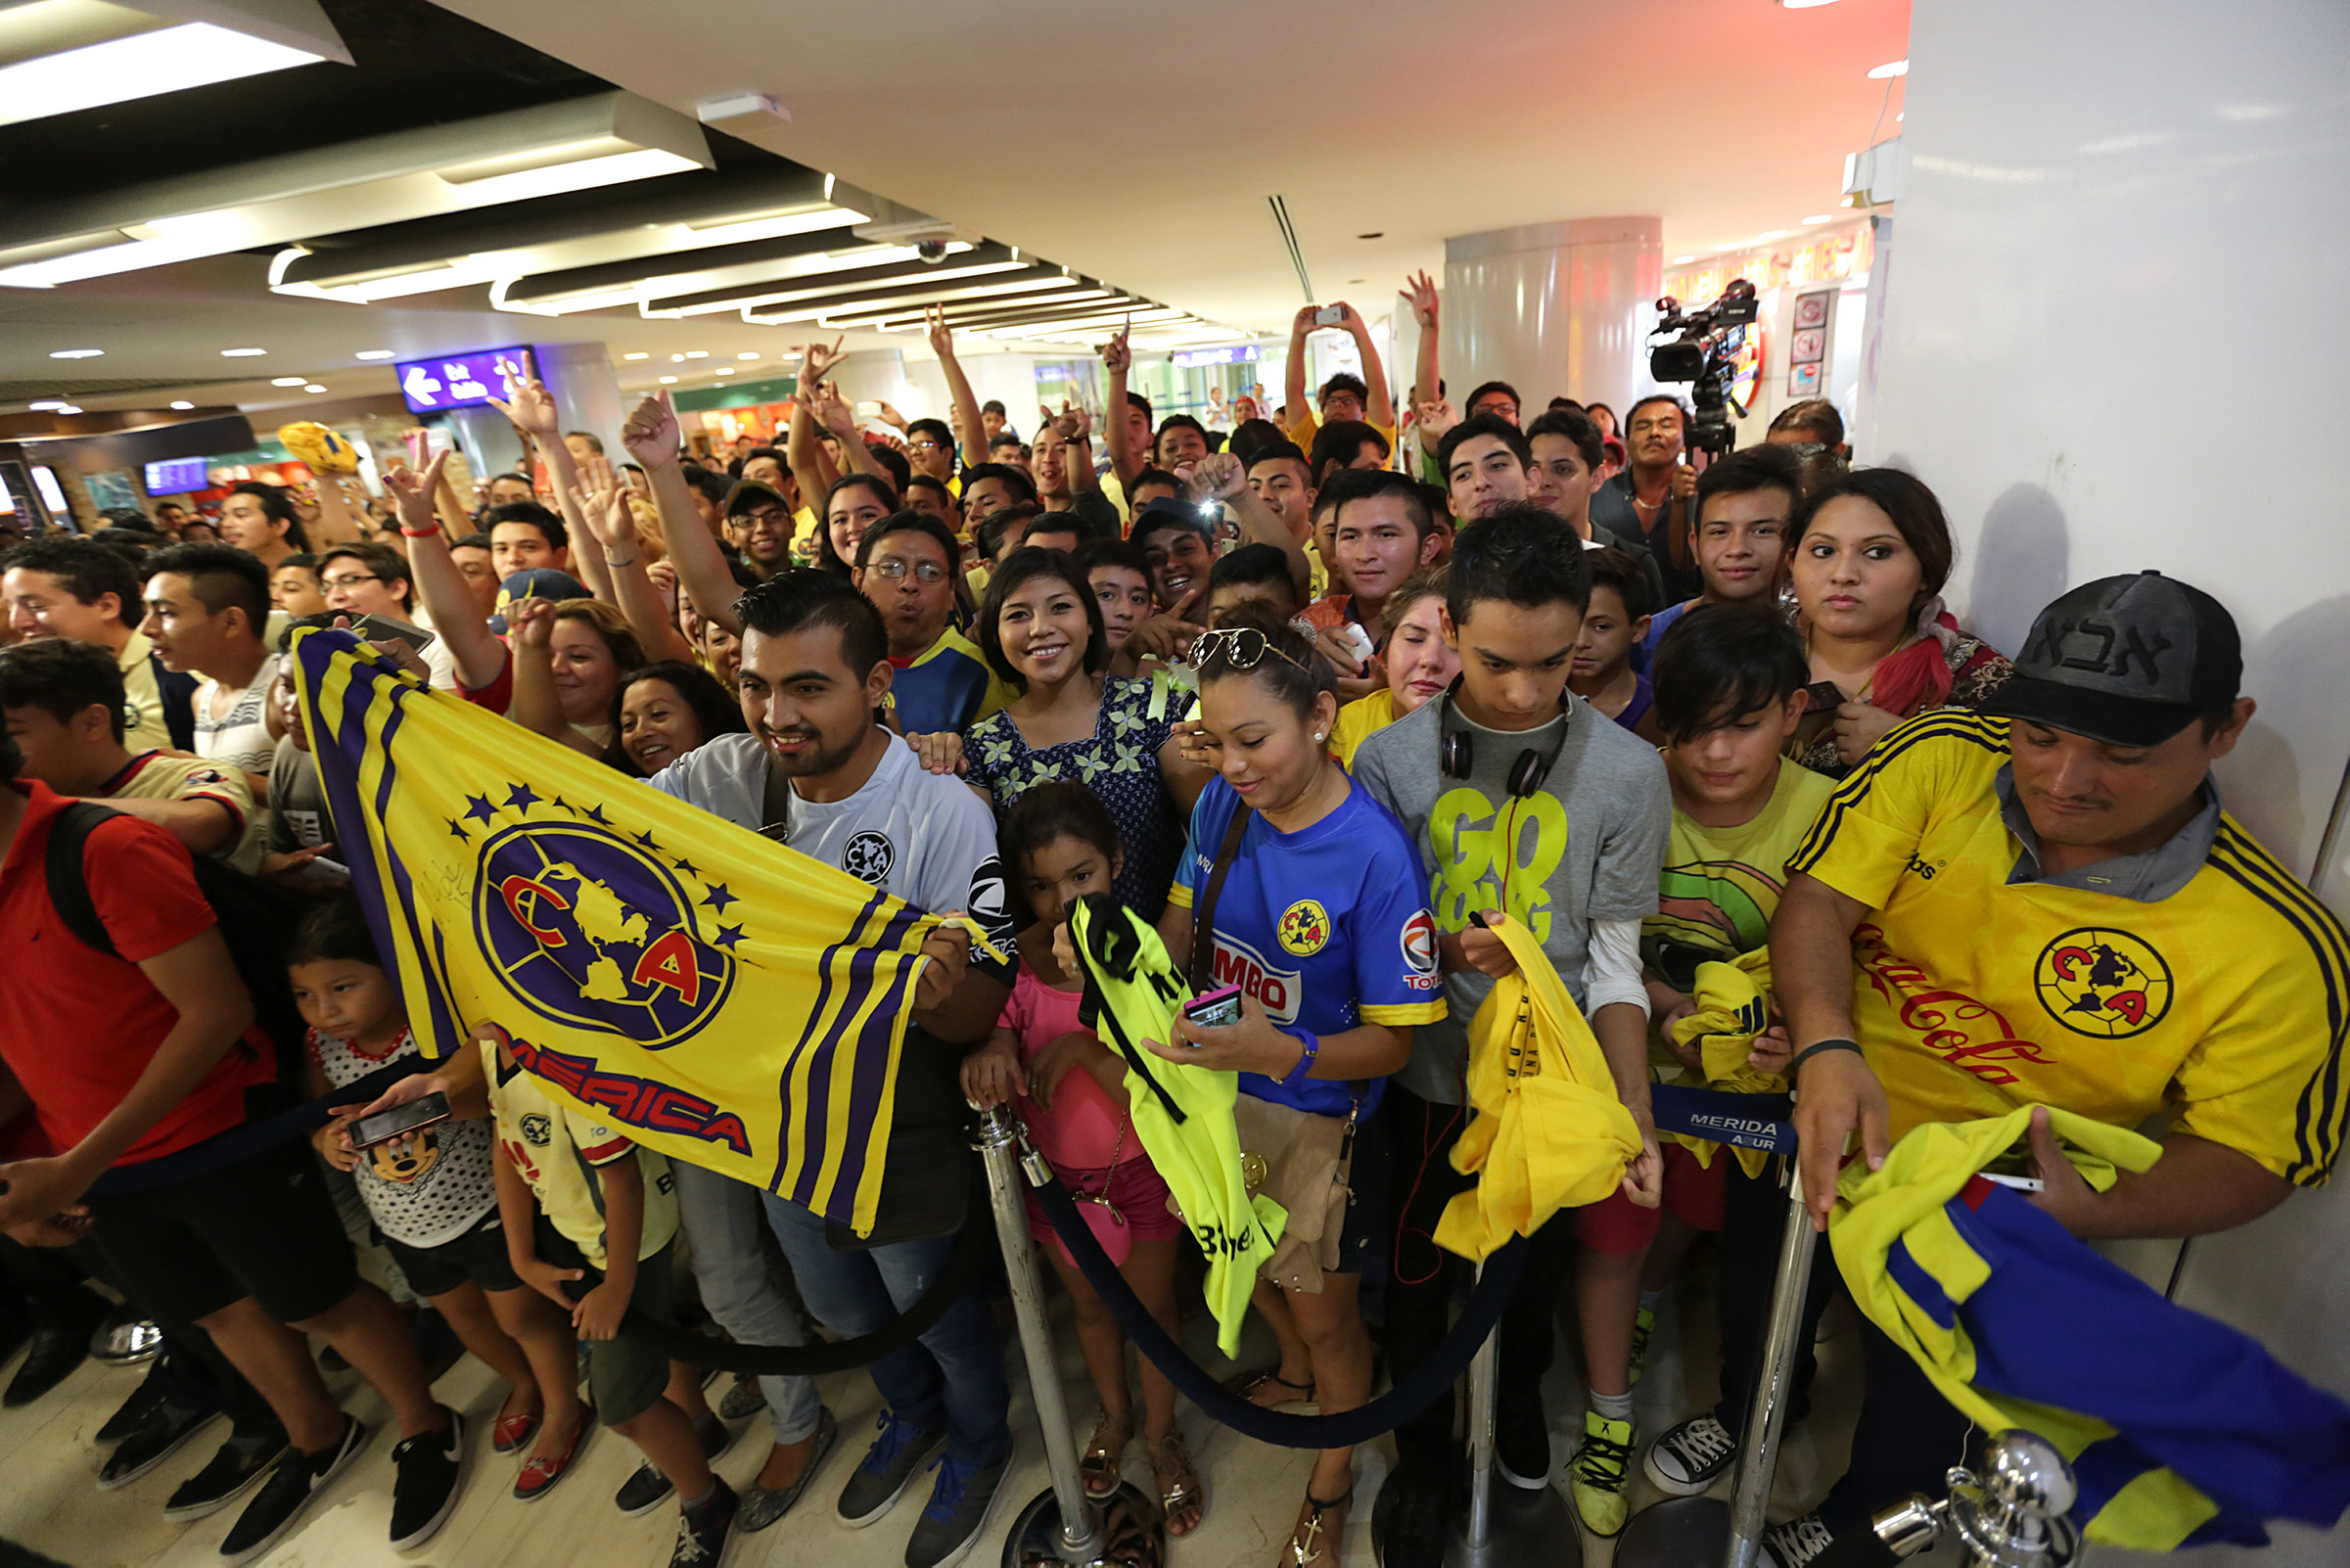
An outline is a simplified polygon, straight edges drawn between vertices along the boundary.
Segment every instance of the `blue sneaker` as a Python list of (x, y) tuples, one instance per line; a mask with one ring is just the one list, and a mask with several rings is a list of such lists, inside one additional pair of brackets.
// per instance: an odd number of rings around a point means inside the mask
[(843, 1489), (836, 1510), (842, 1524), (859, 1529), (877, 1520), (893, 1506), (922, 1463), (946, 1439), (945, 1423), (927, 1431), (917, 1429), (885, 1407), (878, 1418), (879, 1434)]
[(910, 1538), (903, 1558), (905, 1568), (948, 1568), (960, 1561), (982, 1535), (1011, 1456), (1008, 1447), (1004, 1454), (988, 1463), (969, 1467), (943, 1453), (933, 1464), (939, 1473), (931, 1499)]

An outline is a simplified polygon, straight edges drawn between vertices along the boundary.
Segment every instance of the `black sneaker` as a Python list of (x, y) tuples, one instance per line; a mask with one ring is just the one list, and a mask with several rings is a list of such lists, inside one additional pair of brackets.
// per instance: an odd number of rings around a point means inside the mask
[(1550, 1439), (1539, 1395), (1533, 1398), (1501, 1401), (1497, 1411), (1496, 1466), (1502, 1479), (1521, 1490), (1539, 1491), (1547, 1486), (1552, 1458)]
[(844, 1487), (837, 1505), (839, 1521), (852, 1528), (863, 1528), (888, 1512), (926, 1458), (945, 1441), (947, 1432), (944, 1424), (925, 1433), (899, 1419), (886, 1407), (876, 1420), (881, 1432)]
[(1766, 1529), (1757, 1561), (1766, 1568), (1804, 1568), (1826, 1552), (1834, 1545), (1834, 1537), (1825, 1527), (1816, 1511)]
[(443, 1407), (448, 1424), (445, 1430), (426, 1433), (402, 1440), (392, 1450), (395, 1477), (390, 1536), (392, 1549), (402, 1552), (429, 1540), (442, 1525), (458, 1501), (465, 1459), (464, 1429), (460, 1415)]
[(26, 1357), (0, 1399), (0, 1407), (16, 1408), (30, 1405), (50, 1393), (78, 1367), (87, 1357), (94, 1324), (78, 1318), (66, 1327), (38, 1329), (30, 1339)]
[(1709, 1411), (1680, 1422), (1655, 1439), (1643, 1459), (1643, 1472), (1661, 1491), (1674, 1496), (1695, 1496), (1707, 1492), (1734, 1463), (1737, 1446), (1724, 1425)]
[(97, 1485), (103, 1490), (115, 1490), (138, 1479), (171, 1456), (220, 1412), (215, 1409), (185, 1410), (158, 1402), (151, 1408), (146, 1422), (119, 1439), (118, 1443), (102, 1467)]
[(1384, 1568), (1442, 1568), (1447, 1551), (1449, 1519), (1444, 1488), (1437, 1476), (1400, 1471), (1391, 1475), (1386, 1485), (1397, 1494), (1385, 1521), (1385, 1535), (1378, 1557)]
[(669, 1568), (721, 1568), (731, 1540), (738, 1506), (736, 1495), (722, 1480), (713, 1476), (714, 1494), (697, 1506), (682, 1509)]
[[(624, 1516), (633, 1517), (649, 1511), (670, 1496), (674, 1486), (649, 1461), (645, 1461), (615, 1494), (615, 1505)], [(730, 1449), (736, 1434), (714, 1415), (694, 1420), (695, 1433), (700, 1440), (706, 1460), (714, 1462)]]
[(966, 1468), (947, 1454), (941, 1454), (933, 1465), (939, 1472), (932, 1499), (914, 1528), (903, 1556), (904, 1568), (950, 1568), (965, 1555), (983, 1532), (1011, 1456), (1008, 1446), (1005, 1453), (990, 1463)]
[(289, 1451), (273, 1469), (222, 1543), (220, 1556), (226, 1568), (233, 1568), (262, 1554), (293, 1527), (315, 1494), (366, 1448), (371, 1434), (369, 1427), (346, 1415), (345, 1434), (339, 1443), (314, 1456)]
[(151, 1370), (138, 1387), (102, 1424), (93, 1439), (102, 1446), (119, 1443), (152, 1423), (163, 1404), (165, 1384), (156, 1371)]
[(219, 1511), (266, 1474), (289, 1451), (289, 1444), (281, 1435), (253, 1442), (235, 1437), (224, 1443), (205, 1467), (174, 1490), (164, 1507), (164, 1518), (175, 1521), (193, 1520)]

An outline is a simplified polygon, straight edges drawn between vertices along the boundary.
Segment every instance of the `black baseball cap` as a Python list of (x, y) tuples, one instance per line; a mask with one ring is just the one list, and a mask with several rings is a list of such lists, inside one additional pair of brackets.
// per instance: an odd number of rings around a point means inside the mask
[(1138, 544), (1152, 531), (1173, 527), (1187, 530), (1213, 542), (1214, 530), (1208, 518), (1197, 504), (1173, 497), (1158, 497), (1147, 503), (1134, 518), (1129, 536)]
[(2232, 616), (2216, 599), (2189, 584), (2150, 571), (2105, 578), (2070, 590), (2041, 613), (2013, 665), (2014, 672), (1983, 705), (1991, 715), (2022, 719), (2113, 745), (2135, 748), (2158, 746), (2202, 715), (2235, 700), (2241, 677), (2240, 639)]

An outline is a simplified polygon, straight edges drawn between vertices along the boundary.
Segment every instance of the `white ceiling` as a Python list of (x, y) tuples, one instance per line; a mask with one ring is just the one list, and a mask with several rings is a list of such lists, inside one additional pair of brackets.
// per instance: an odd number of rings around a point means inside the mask
[[(1441, 272), (1446, 237), (1533, 222), (1615, 214), (1660, 214), (1668, 257), (1741, 243), (1837, 206), (1844, 155), (1894, 132), (1903, 93), (1865, 73), (1906, 53), (1909, 0), (1850, 0), (1792, 12), (1770, 0), (1357, 0), (1345, 6), (1238, 0), (1083, 7), (1060, 0), (868, 0), (853, 6), (702, 0), (688, 7), (558, 6), (546, 0), (459, 0), (447, 9), (686, 114), (708, 97), (760, 91), (789, 106), (791, 122), (728, 131), (907, 205), (1214, 321), (1248, 330), (1281, 331), (1302, 298), (1265, 199), (1285, 197), (1318, 296), (1383, 314), (1407, 270)], [(259, 407), (304, 396), (266, 386), (269, 375), (312, 375), (337, 398), (393, 388), (389, 372), (350, 357), (373, 347), (412, 356), (517, 342), (603, 338), (614, 355), (704, 350), (747, 376), (783, 369), (773, 356), (807, 329), (594, 316), (557, 322), (471, 307), (478, 294), (362, 306), (270, 297), (264, 258), (237, 255), (44, 291), (0, 290), (0, 378), (207, 378), (253, 371), (258, 379), (187, 394)], [(103, 346), (106, 357), (60, 366), (50, 351)], [(79, 399), (86, 408), (154, 404), (152, 394)], [(267, 346), (265, 360), (222, 360), (220, 347)], [(622, 363), (626, 383), (655, 365)]]

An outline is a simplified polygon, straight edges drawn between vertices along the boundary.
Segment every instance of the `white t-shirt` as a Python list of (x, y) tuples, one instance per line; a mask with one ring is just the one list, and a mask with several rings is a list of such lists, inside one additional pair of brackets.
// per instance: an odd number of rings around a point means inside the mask
[[(957, 777), (928, 773), (905, 743), (894, 737), (865, 785), (841, 802), (811, 803), (790, 794), (788, 846), (931, 912), (961, 910), (971, 915), (1008, 954), (1012, 934), (993, 819), (987, 806)], [(653, 787), (755, 831), (761, 827), (769, 753), (755, 735), (737, 733), (716, 736), (646, 781)], [(1009, 985), (1013, 974), (1007, 966), (997, 977)]]
[(283, 657), (274, 653), (263, 661), (252, 683), (215, 716), (215, 704), (224, 689), (218, 681), (207, 678), (199, 684), (193, 696), (194, 750), (200, 758), (237, 766), (246, 772), (266, 777), (274, 760), (275, 742), (266, 725), (267, 697)]

